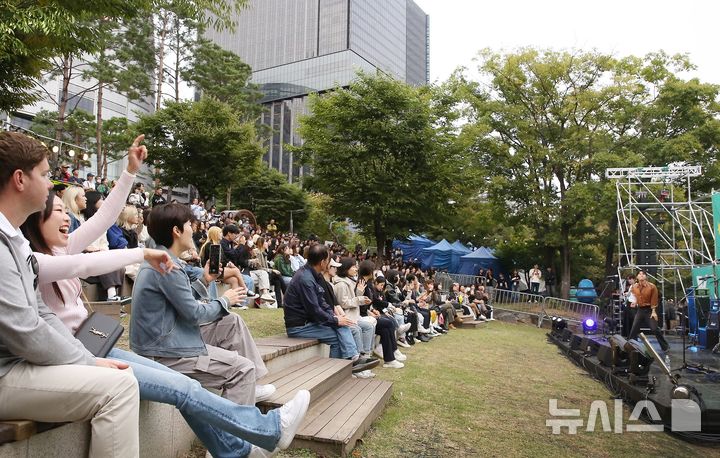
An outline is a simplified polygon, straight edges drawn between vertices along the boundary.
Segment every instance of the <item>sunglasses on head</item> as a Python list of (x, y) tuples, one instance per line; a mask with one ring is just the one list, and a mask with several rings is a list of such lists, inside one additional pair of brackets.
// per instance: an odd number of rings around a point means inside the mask
[(32, 270), (34, 276), (33, 285), (33, 289), (37, 289), (39, 280), (38, 276), (39, 272), (39, 264), (36, 257), (31, 253), (28, 257), (27, 261)]

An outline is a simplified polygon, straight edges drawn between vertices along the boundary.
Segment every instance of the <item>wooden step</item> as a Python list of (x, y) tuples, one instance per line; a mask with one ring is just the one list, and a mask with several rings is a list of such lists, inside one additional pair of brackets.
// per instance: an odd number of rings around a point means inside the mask
[(470, 321), (474, 321), (475, 319), (473, 315), (459, 315), (456, 317), (456, 321), (466, 322)]
[(322, 456), (346, 456), (351, 453), (357, 442), (367, 431), (374, 420), (379, 417), (392, 394), (392, 382), (366, 379), (349, 378), (334, 388), (312, 404), (292, 444), (293, 448), (311, 449)]
[(272, 373), (262, 378), (258, 383), (265, 384), (273, 383), (277, 390), (270, 399), (257, 404), (261, 409), (266, 411), (281, 406), (290, 400), (299, 389), (307, 389), (311, 395), (311, 403), (316, 402), (326, 393), (345, 380), (351, 378), (352, 372), (352, 361), (343, 359), (315, 357), (289, 367), (278, 372)]
[(256, 339), (256, 345), (270, 373), (277, 373), (302, 362), (313, 358), (329, 356), (329, 346), (325, 344), (321, 344), (317, 339), (299, 338), (291, 338), (285, 335), (278, 335), (269, 337)]
[(460, 324), (461, 329), (462, 328), (477, 328), (482, 326), (485, 322), (486, 321), (473, 320), (471, 321), (465, 321)]
[(290, 353), (296, 351), (311, 347), (319, 343), (318, 339), (298, 338), (292, 338), (281, 335), (255, 339), (256, 345), (265, 363), (273, 359)]

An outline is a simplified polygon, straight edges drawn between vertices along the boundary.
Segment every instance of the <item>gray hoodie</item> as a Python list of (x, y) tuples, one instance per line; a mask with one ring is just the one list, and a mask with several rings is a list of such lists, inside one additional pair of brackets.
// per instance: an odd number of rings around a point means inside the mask
[(69, 331), (51, 310), (43, 302), (39, 292), (34, 286), (35, 275), (32, 270), (29, 257), (30, 252), (27, 242), (19, 231), (11, 227), (5, 216), (0, 213), (0, 377), (5, 376), (14, 365), (24, 360), (32, 364), (49, 366), (54, 365), (77, 364), (95, 365), (95, 359)]

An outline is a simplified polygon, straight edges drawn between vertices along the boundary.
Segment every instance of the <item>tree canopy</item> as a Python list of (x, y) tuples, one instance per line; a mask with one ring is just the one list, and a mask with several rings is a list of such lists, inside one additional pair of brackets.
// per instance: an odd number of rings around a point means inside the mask
[(417, 230), (432, 221), (456, 194), (461, 180), (460, 160), (451, 149), (441, 148), (440, 131), (435, 127), (439, 119), (431, 101), (431, 92), (422, 88), (416, 88), (383, 75), (360, 74), (348, 88), (341, 88), (326, 94), (310, 96), (311, 114), (301, 119), (299, 131), (305, 142), (299, 150), (303, 161), (311, 166), (312, 174), (304, 183), (309, 189), (322, 192), (331, 197), (331, 213), (348, 217), (366, 233), (375, 237), (379, 253), (384, 250), (388, 237), (405, 235), (412, 229)]

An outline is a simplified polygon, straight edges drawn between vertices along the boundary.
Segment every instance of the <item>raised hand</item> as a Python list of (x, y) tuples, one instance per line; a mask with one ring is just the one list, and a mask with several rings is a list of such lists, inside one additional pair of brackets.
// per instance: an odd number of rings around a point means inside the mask
[(142, 164), (147, 157), (148, 152), (146, 146), (140, 144), (145, 138), (144, 134), (141, 134), (134, 140), (128, 151), (128, 160), (127, 171), (132, 174), (136, 174), (139, 170)]
[(163, 275), (171, 271), (176, 267), (173, 262), (171, 256), (166, 252), (161, 250), (151, 249), (146, 248), (144, 251), (144, 258), (152, 267)]

